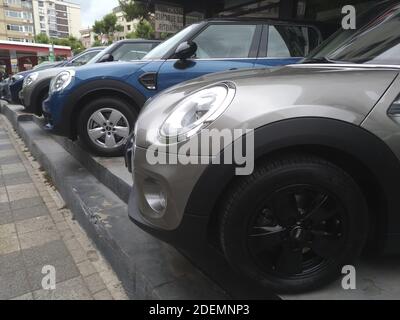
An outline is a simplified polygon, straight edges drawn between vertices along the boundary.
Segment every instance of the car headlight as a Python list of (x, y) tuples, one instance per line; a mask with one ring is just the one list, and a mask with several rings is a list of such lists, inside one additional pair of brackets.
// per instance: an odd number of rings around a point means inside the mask
[(52, 79), (50, 86), (50, 94), (54, 93), (55, 92), (59, 92), (63, 90), (70, 84), (72, 80), (75, 75), (75, 71), (73, 70), (65, 70), (67, 71), (63, 71), (56, 76), (56, 77)]
[(25, 78), (23, 83), (23, 87), (27, 87), (31, 85), (36, 81), (39, 75), (39, 73), (37, 72), (33, 72), (35, 73), (32, 73)]
[(225, 82), (202, 89), (185, 98), (180, 102), (177, 105), (159, 129), (160, 139), (179, 142), (186, 140), (208, 126), (224, 113), (233, 100), (236, 92), (236, 88), (234, 84), (230, 82)]

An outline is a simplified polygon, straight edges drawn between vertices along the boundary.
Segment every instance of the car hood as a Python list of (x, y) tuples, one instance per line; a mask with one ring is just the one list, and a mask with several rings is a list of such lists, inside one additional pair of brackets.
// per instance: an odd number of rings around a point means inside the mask
[(236, 94), (234, 100), (224, 114), (217, 119), (210, 127), (220, 129), (256, 129), (274, 122), (292, 118), (305, 117), (325, 117), (348, 122), (359, 126), (388, 88), (396, 77), (400, 69), (357, 65), (316, 65), (306, 64), (289, 66), (273, 69), (252, 69), (220, 73), (201, 77), (168, 89), (151, 100), (142, 111), (139, 119), (137, 144), (146, 147), (155, 142), (146, 140), (146, 128), (159, 128), (180, 100), (200, 89), (213, 84), (226, 81), (234, 83), (236, 87)]
[(129, 76), (136, 71), (150, 62), (145, 62), (139, 61), (137, 62), (114, 62), (93, 64), (77, 67), (62, 67), (54, 68), (38, 71), (39, 76), (37, 80), (43, 80), (57, 76), (60, 72), (71, 69), (75, 70), (76, 74), (75, 77), (81, 80), (85, 80), (89, 78), (106, 77), (112, 76), (113, 77), (124, 78)]
[(75, 77), (81, 80), (109, 77), (115, 78), (124, 79), (130, 76), (138, 70), (150, 62), (146, 61), (136, 61), (134, 62), (110, 62), (106, 63), (92, 64), (80, 67), (75, 69), (76, 73)]

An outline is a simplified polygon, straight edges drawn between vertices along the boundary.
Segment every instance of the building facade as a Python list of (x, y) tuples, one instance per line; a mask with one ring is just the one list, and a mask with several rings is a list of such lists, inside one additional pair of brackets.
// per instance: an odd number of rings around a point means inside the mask
[(120, 40), (126, 39), (126, 35), (132, 32), (134, 32), (138, 21), (134, 20), (135, 21), (127, 21), (125, 17), (125, 14), (122, 12), (120, 7), (113, 8), (113, 12), (117, 17), (118, 24), (123, 27), (123, 31), (121, 32), (117, 32), (115, 35), (115, 39)]
[(80, 5), (61, 0), (32, 0), (34, 20), (36, 34), (44, 34), (54, 38), (66, 38), (71, 35), (79, 39), (80, 35), (79, 31), (81, 24), (81, 10)]
[(4, 40), (20, 42), (33, 42), (35, 33), (34, 26), (34, 18), (33, 14), (32, 1), (24, 0), (0, 0), (0, 40)]

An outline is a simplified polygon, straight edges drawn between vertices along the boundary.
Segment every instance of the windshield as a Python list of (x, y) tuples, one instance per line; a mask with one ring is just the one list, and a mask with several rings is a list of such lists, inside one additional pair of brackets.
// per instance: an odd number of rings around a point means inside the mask
[(143, 60), (153, 60), (162, 59), (167, 52), (168, 52), (178, 44), (190, 33), (195, 29), (197, 28), (199, 24), (192, 24), (179, 32), (169, 39), (159, 45), (151, 51), (145, 56), (144, 56)]
[[(379, 9), (379, 5), (363, 14), (357, 19), (359, 27), (357, 30), (341, 30), (336, 33), (324, 43), (313, 53), (303, 62), (317, 61), (352, 63), (387, 64), (400, 64), (400, 34), (398, 30), (400, 27), (400, 5), (393, 6), (393, 1), (389, 7), (388, 2), (384, 2), (387, 6)], [(370, 21), (366, 24), (364, 21)]]
[(113, 50), (118, 43), (114, 43), (101, 51), (92, 58), (87, 64), (91, 64), (96, 63), (106, 54)]

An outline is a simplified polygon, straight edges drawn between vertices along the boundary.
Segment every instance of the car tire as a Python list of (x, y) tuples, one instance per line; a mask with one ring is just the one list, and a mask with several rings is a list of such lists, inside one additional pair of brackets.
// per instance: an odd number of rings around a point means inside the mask
[(345, 265), (352, 265), (360, 255), (365, 244), (369, 229), (368, 210), (365, 199), (359, 187), (349, 174), (333, 164), (317, 157), (304, 155), (292, 155), (283, 159), (269, 160), (256, 167), (253, 175), (241, 178), (230, 187), (221, 208), (220, 223), (220, 237), (222, 248), (226, 258), (233, 268), (246, 276), (279, 293), (295, 293), (313, 290), (329, 283), (337, 278)]
[(37, 98), (37, 102), (34, 113), (39, 117), (43, 115), (43, 108), (42, 110), (43, 102), (48, 98), (49, 94), (49, 88), (47, 87), (41, 92), (38, 99)]
[[(125, 141), (133, 129), (137, 119), (137, 112), (132, 106), (122, 99), (111, 97), (107, 97), (94, 100), (87, 104), (84, 108), (79, 117), (78, 124), (78, 134), (84, 145), (88, 147), (90, 151), (97, 155), (107, 157), (114, 157), (123, 155)], [(98, 116), (105, 122), (99, 124)], [(105, 134), (96, 139), (97, 135), (100, 135)], [(96, 131), (95, 136), (92, 134)], [(113, 117), (114, 113), (117, 116)]]

